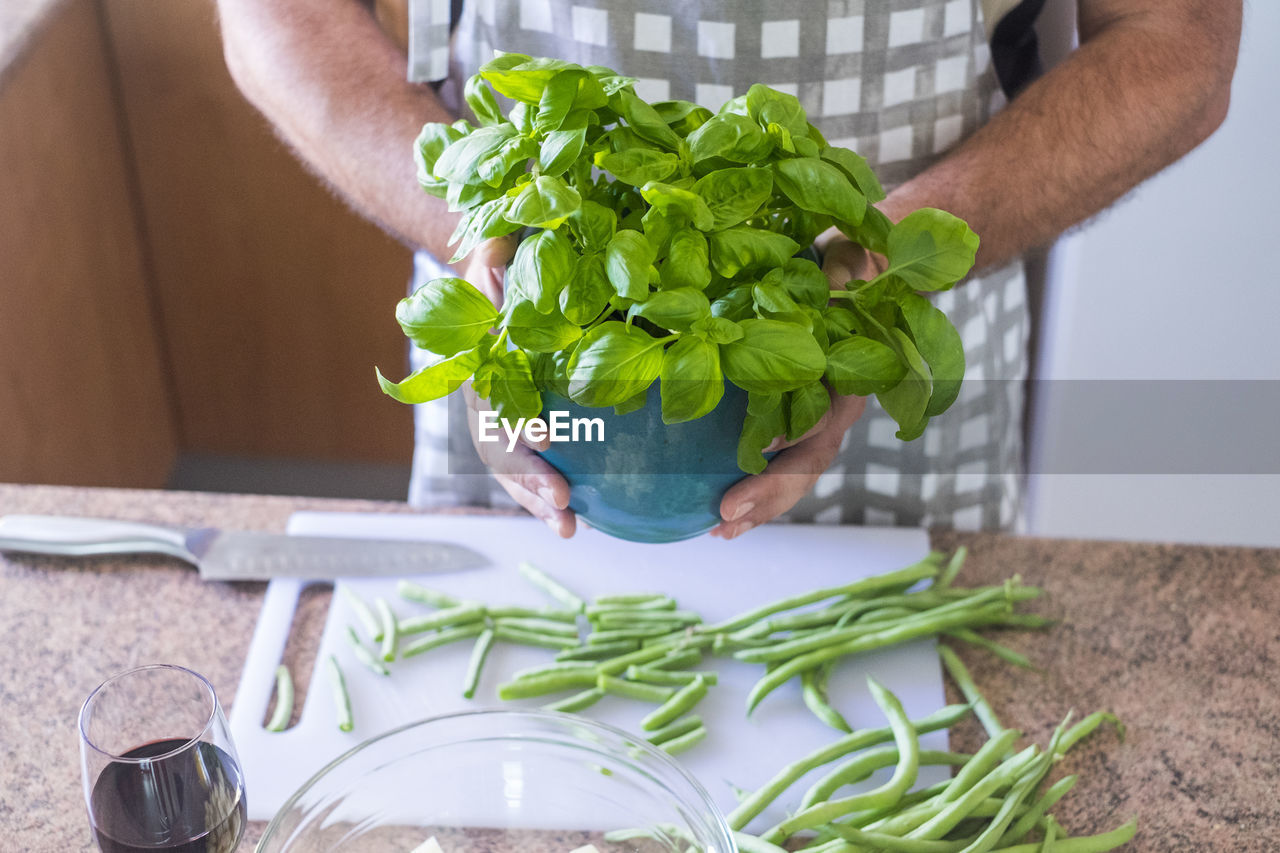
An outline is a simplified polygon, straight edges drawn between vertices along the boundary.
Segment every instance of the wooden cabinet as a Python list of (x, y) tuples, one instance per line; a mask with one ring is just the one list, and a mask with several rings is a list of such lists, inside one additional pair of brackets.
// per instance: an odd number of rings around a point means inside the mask
[(381, 394), (374, 379), (375, 364), (394, 376), (405, 368), (405, 342), (394, 321), (394, 304), (405, 292), (411, 268), (410, 252), (353, 214), (299, 165), (237, 91), (224, 66), (212, 0), (66, 0), (45, 23), (18, 66), (0, 85), (0, 166), (7, 178), (0, 196), (0, 378), (0, 480), (162, 486), (177, 451), (408, 464), (412, 442), (410, 410)]

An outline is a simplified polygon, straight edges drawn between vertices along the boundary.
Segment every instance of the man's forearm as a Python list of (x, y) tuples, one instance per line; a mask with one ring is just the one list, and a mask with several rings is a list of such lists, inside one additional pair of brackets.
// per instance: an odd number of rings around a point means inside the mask
[(1142, 2), (1081, 0), (1082, 46), (1063, 63), (1035, 83), (954, 152), (894, 191), (881, 207), (895, 221), (919, 206), (941, 207), (967, 220), (981, 238), (978, 268), (1002, 263), (1030, 248), (1047, 243), (1058, 234), (1099, 211), (1203, 141), (1224, 119), (1239, 38), (1241, 9), (1238, 0), (1160, 0), (1159, 5)]
[(405, 57), (381, 31), (371, 13), (356, 0), (218, 0), (228, 69), (245, 95), (275, 126), (281, 136), (313, 170), (330, 183), (352, 206), (409, 245), (427, 248), (442, 259), (451, 256), (445, 245), (458, 218), (442, 202), (418, 189), (411, 145), (424, 122), (453, 120), (429, 88), (405, 80)]

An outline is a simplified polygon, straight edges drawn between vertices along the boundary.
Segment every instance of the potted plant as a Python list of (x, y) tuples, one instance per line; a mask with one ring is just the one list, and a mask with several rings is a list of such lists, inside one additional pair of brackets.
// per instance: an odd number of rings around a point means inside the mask
[[(718, 521), (718, 499), (733, 480), (765, 468), (764, 449), (777, 434), (797, 438), (814, 426), (830, 405), (829, 393), (876, 395), (906, 441), (916, 438), (957, 396), (965, 364), (959, 336), (944, 314), (919, 292), (949, 289), (970, 270), (979, 240), (963, 221), (938, 209), (920, 209), (894, 224), (874, 206), (885, 194), (864, 158), (825, 141), (795, 97), (758, 84), (714, 112), (684, 100), (648, 104), (633, 92), (633, 80), (608, 69), (506, 53), (487, 64), (464, 87), (478, 123), (426, 124), (415, 145), (419, 182), (463, 215), (453, 236), (458, 261), (486, 239), (524, 232), (506, 276), (505, 302), (499, 309), (462, 278), (434, 279), (398, 304), (397, 319), (412, 342), (440, 358), (397, 383), (378, 375), (383, 390), (399, 401), (418, 404), (454, 392), (466, 381), (509, 424), (567, 405), (611, 416), (602, 447), (558, 445), (548, 456), (571, 483), (574, 508), (596, 526), (630, 538), (660, 541), (700, 534)], [(887, 257), (887, 268), (874, 278), (834, 289), (806, 248), (831, 225), (864, 248)], [(504, 118), (494, 91), (515, 103)]]

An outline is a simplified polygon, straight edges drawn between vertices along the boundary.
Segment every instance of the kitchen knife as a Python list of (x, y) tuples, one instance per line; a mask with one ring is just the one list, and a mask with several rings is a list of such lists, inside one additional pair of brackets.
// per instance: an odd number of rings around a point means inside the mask
[(0, 517), (0, 550), (71, 556), (146, 553), (169, 555), (196, 565), (203, 580), (264, 580), (276, 577), (323, 579), (343, 577), (395, 577), (478, 568), (490, 564), (487, 559), (467, 547), (452, 543), (291, 536), (254, 532), (226, 531), (213, 528), (188, 528), (95, 518), (14, 514)]

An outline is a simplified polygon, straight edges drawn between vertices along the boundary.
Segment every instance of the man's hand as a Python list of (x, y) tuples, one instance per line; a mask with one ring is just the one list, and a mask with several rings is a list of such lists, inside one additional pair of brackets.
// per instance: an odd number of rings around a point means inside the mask
[[(731, 539), (787, 511), (809, 491), (834, 460), (846, 432), (865, 411), (866, 398), (840, 395), (831, 392), (832, 406), (813, 428), (796, 441), (789, 441), (783, 436), (776, 437), (765, 451), (779, 451), (761, 474), (746, 478), (731, 488), (721, 500), (721, 515), (724, 521), (710, 532), (712, 536)], [(857, 279), (868, 280), (885, 267), (885, 259), (867, 252), (833, 230), (821, 236), (818, 242), (824, 253), (823, 268), (834, 287), (843, 288), (849, 281)]]
[[(563, 476), (533, 451), (548, 449), (549, 440), (533, 445), (522, 438), (509, 453), (505, 442), (479, 442), (478, 437), (480, 407), (485, 405), (468, 385), (464, 390), (468, 408), (468, 427), (475, 447), (481, 459), (509, 495), (529, 512), (543, 521), (558, 535), (564, 538), (572, 537), (576, 527), (575, 514), (567, 509), (569, 500), (569, 487)], [(476, 248), (464, 263), (464, 278), (485, 294), (497, 308), (502, 306), (504, 270), (514, 253), (516, 245), (514, 237), (487, 241)]]

